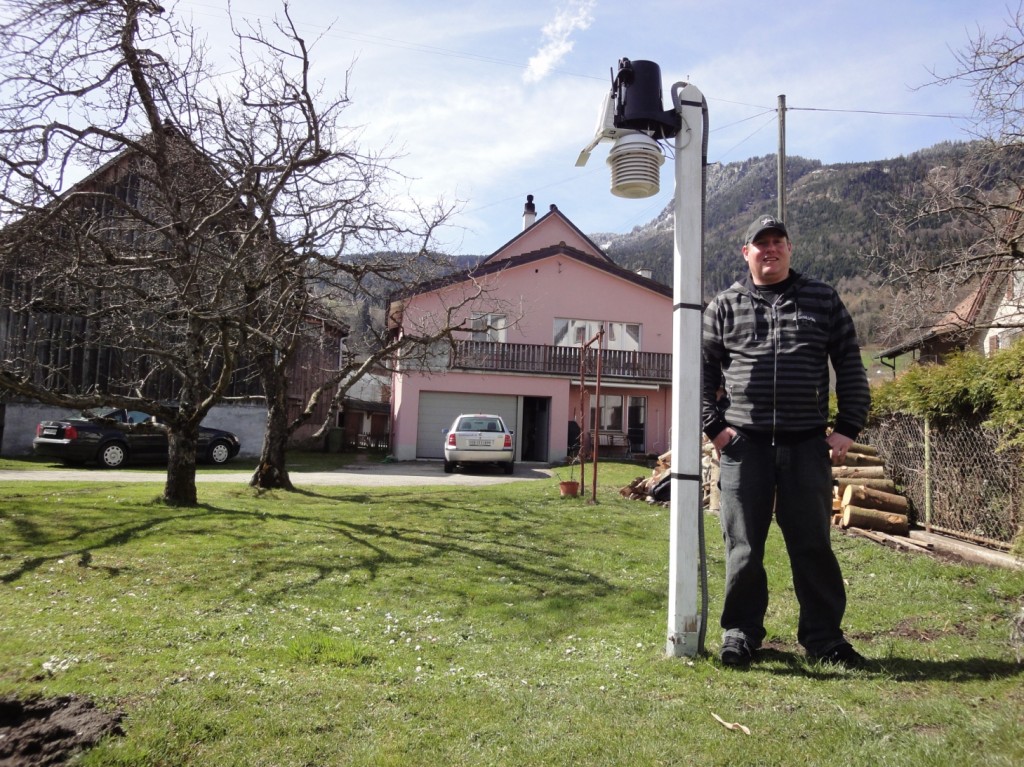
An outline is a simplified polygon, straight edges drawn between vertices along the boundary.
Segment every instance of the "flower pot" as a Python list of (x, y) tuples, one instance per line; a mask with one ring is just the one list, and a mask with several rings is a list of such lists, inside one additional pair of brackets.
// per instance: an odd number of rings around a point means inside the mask
[(579, 492), (579, 482), (575, 481), (560, 481), (559, 483), (560, 495), (564, 497), (569, 496), (577, 496)]

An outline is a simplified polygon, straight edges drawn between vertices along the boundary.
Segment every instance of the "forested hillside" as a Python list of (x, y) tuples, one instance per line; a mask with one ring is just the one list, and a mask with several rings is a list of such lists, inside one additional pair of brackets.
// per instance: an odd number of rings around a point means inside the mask
[[(795, 247), (793, 268), (840, 286), (865, 342), (870, 343), (886, 323), (887, 291), (877, 288), (884, 277), (866, 257), (872, 253), (886, 253), (892, 234), (884, 217), (893, 199), (921, 194), (922, 183), (933, 167), (957, 165), (967, 153), (967, 143), (944, 143), (908, 156), (869, 162), (830, 165), (798, 157), (787, 157), (787, 222)], [(771, 155), (734, 163), (710, 165), (707, 173), (704, 289), (707, 298), (731, 283), (745, 268), (740, 252), (743, 232), (756, 214), (776, 212), (776, 157)], [(649, 268), (659, 282), (671, 283), (673, 221), (671, 204), (654, 220), (624, 235), (606, 234), (589, 235), (620, 265), (632, 269)], [(919, 246), (938, 233), (920, 229), (914, 233)]]

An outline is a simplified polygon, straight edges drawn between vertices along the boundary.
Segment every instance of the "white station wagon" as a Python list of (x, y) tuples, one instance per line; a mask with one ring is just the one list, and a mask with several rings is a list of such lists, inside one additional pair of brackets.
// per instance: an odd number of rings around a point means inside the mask
[(444, 472), (451, 473), (457, 464), (482, 463), (494, 463), (502, 466), (506, 474), (512, 474), (514, 470), (514, 451), (513, 434), (500, 416), (491, 414), (461, 414), (454, 421), (450, 429), (445, 432), (444, 451)]

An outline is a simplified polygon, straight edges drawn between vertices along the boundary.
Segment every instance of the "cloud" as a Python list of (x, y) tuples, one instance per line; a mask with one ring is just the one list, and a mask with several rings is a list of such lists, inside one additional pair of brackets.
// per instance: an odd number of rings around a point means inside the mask
[(556, 67), (572, 51), (574, 44), (571, 38), (574, 32), (587, 29), (593, 21), (592, 11), (597, 0), (571, 0), (559, 10), (554, 19), (543, 27), (542, 32), (544, 43), (535, 55), (531, 56), (523, 79), (528, 83), (538, 82)]

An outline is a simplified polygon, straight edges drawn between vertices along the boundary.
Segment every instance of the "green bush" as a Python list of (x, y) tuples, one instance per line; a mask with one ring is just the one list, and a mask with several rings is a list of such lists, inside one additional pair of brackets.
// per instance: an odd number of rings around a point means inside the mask
[(965, 352), (952, 355), (942, 364), (925, 364), (912, 367), (899, 377), (873, 387), (871, 421), (877, 421), (896, 414), (936, 417), (955, 417), (984, 416), (986, 425), (1003, 431), (1004, 445), (1024, 446), (1024, 344), (1016, 344), (987, 358), (976, 352)]

